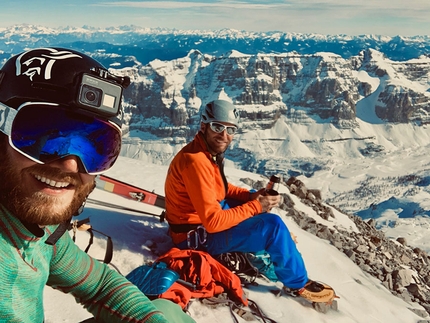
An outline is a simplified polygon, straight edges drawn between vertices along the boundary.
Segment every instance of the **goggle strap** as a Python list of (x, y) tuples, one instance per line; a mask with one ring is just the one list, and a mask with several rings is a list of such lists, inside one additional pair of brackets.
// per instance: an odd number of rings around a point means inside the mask
[(9, 136), (10, 136), (11, 132), (12, 126), (13, 121), (18, 111), (14, 109), (7, 106), (0, 102), (0, 131)]

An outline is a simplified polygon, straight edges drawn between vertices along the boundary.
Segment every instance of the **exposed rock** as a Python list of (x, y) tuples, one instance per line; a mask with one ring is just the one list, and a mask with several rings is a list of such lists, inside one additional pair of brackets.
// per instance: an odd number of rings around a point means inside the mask
[(412, 274), (410, 270), (402, 269), (398, 270), (396, 270), (392, 273), (393, 281), (395, 281), (396, 285), (397, 285), (397, 289), (410, 285), (412, 281)]
[(404, 245), (408, 244), (406, 243), (406, 239), (402, 237), (400, 237), (396, 239), (396, 241), (403, 245)]
[[(381, 281), (381, 285), (388, 289), (393, 294), (408, 302), (418, 302), (425, 310), (410, 309), (425, 319), (430, 312), (430, 270), (429, 266), (430, 256), (418, 248), (411, 248), (406, 244), (406, 239), (400, 238), (395, 241), (388, 239), (382, 232), (377, 230), (373, 219), (365, 221), (355, 215), (347, 215), (356, 225), (360, 232), (348, 231), (340, 228), (332, 229), (320, 223), (303, 212), (296, 209), (290, 195), (294, 194), (300, 198), (302, 202), (309, 206), (325, 220), (325, 214), (330, 213), (330, 216), (335, 217), (332, 208), (324, 204), (318, 194), (314, 194), (317, 190), (308, 189), (301, 181), (294, 177), (290, 177), (285, 183), (290, 189), (290, 194), (282, 194), (282, 203), (279, 208), (286, 211), (286, 216), (291, 217), (302, 229), (330, 242), (335, 247), (348, 257), (364, 271)], [(264, 187), (267, 181), (253, 181), (248, 179), (241, 180), (256, 189)], [(419, 322), (430, 322), (423, 320)]]
[[(126, 121), (126, 127), (142, 127), (151, 133), (157, 133), (158, 124), (153, 122), (153, 118), (158, 118), (168, 126), (191, 126), (195, 118), (199, 115), (200, 103), (209, 101), (211, 96), (225, 92), (241, 110), (241, 118), (251, 127), (270, 128), (275, 120), (280, 114), (303, 120), (310, 115), (316, 115), (340, 128), (356, 127), (356, 103), (363, 98), (375, 93), (375, 87), (356, 76), (358, 70), (379, 78), (384, 78), (375, 107), (376, 114), (382, 119), (389, 122), (404, 123), (414, 121), (419, 124), (430, 123), (430, 98), (410, 84), (422, 78), (429, 73), (430, 65), (427, 61), (405, 62), (391, 62), (378, 51), (369, 49), (347, 59), (334, 54), (314, 54), (308, 55), (292, 52), (278, 54), (229, 55), (212, 56), (193, 50), (186, 56), (175, 60), (137, 66), (119, 71), (130, 76), (132, 82), (124, 92), (125, 102), (136, 107), (131, 118)], [(371, 154), (384, 148), (370, 143), (362, 154)], [(304, 115), (289, 115), (292, 106), (300, 106), (305, 108)], [(402, 78), (404, 82), (392, 82), (394, 78)], [(173, 80), (185, 80), (181, 84)], [(162, 138), (169, 134), (160, 134)]]
[(317, 200), (321, 200), (322, 198), (321, 191), (317, 189), (308, 189), (308, 193), (310, 194), (314, 194), (313, 195)]
[[(430, 312), (430, 279), (429, 256), (419, 248), (410, 248), (404, 238), (399, 238), (395, 241), (389, 239), (381, 232), (376, 229), (374, 220), (365, 221), (356, 216), (348, 215), (360, 231), (359, 233), (346, 231), (340, 228), (330, 229), (303, 212), (294, 209), (294, 204), (290, 204), (291, 199), (288, 194), (283, 194), (286, 204), (279, 205), (281, 209), (288, 210), (287, 216), (291, 216), (302, 229), (330, 242), (336, 248), (341, 251), (364, 271), (381, 281), (381, 284), (395, 295), (408, 302), (418, 302), (425, 310), (410, 309), (425, 319)], [(313, 194), (314, 190), (307, 189), (301, 181), (294, 177), (290, 177), (285, 183), (289, 188), (291, 193), (299, 197), (303, 203), (309, 206), (324, 219), (322, 215), (328, 213), (326, 209), (331, 209)], [(430, 322), (423, 319), (421, 322)], [(330, 215), (334, 217), (334, 212)]]

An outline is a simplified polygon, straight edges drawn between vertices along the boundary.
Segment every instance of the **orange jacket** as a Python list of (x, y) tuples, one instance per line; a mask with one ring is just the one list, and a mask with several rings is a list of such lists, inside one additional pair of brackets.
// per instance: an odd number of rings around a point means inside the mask
[[(229, 183), (226, 195), (223, 181), (218, 167), (208, 150), (202, 133), (198, 132), (193, 141), (188, 144), (175, 156), (170, 165), (167, 175), (165, 185), (166, 207), (166, 220), (172, 224), (202, 224), (209, 233), (224, 231), (253, 216), (262, 212), (262, 208), (260, 202), (256, 200), (249, 201), (249, 190), (235, 186)], [(227, 210), (222, 210), (220, 202), (226, 198), (232, 198), (246, 203)], [(175, 243), (181, 242), (181, 240), (175, 241), (174, 234), (171, 233)], [(185, 235), (180, 233), (182, 241)]]
[(185, 287), (182, 283), (176, 282), (165, 292), (158, 297), (171, 300), (180, 305), (183, 309), (187, 306), (191, 298), (209, 298), (225, 292), (235, 301), (248, 306), (248, 300), (242, 288), (240, 278), (205, 252), (194, 250), (181, 250), (177, 248), (173, 248), (165, 254), (159, 257), (156, 261), (161, 261), (166, 263), (167, 267), (175, 271), (179, 274), (181, 280), (194, 285), (195, 289), (189, 287)]

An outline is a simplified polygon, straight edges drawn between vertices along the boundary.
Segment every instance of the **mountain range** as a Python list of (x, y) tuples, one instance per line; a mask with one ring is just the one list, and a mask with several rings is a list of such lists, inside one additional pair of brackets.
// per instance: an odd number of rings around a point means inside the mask
[[(428, 217), (430, 196), (427, 192), (429, 173), (426, 159), (430, 134), (428, 127), (430, 107), (430, 37), (426, 35), (412, 37), (372, 35), (353, 36), (240, 31), (227, 29), (215, 31), (186, 31), (125, 26), (101, 29), (88, 27), (47, 28), (42, 26), (18, 25), (0, 29), (0, 62), (28, 48), (51, 46), (72, 48), (89, 54), (117, 73), (130, 76), (133, 83), (124, 91), (125, 116), (122, 156), (167, 165), (176, 152), (198, 132), (200, 106), (218, 97), (232, 101), (241, 110), (241, 127), (226, 155), (230, 166), (266, 175), (278, 173), (288, 179), (291, 175), (300, 178), (307, 186), (321, 189), (324, 200), (347, 212), (358, 214), (364, 218), (377, 218), (379, 228), (397, 225), (401, 218)], [(386, 218), (388, 211), (397, 216)], [(427, 251), (430, 247), (421, 245)]]
[(372, 48), (381, 52), (389, 59), (402, 61), (428, 54), (430, 47), (430, 37), (426, 35), (409, 37), (399, 36), (392, 37), (380, 35), (365, 35), (355, 36), (289, 33), (276, 31), (270, 32), (253, 32), (225, 29), (212, 31), (194, 30), (181, 30), (157, 28), (146, 28), (135, 26), (127, 26), (103, 28), (96, 28), (88, 26), (78, 27), (50, 28), (42, 26), (24, 24), (0, 28), (0, 50), (4, 51), (3, 58), (11, 53), (17, 53), (29, 47), (60, 46), (83, 50), (89, 52), (104, 51), (122, 56), (134, 56), (141, 64), (146, 64), (155, 59), (170, 60), (186, 56), (190, 50), (196, 49), (204, 53), (218, 56), (229, 51), (234, 50), (248, 54), (296, 52), (302, 54), (312, 54), (318, 52), (331, 52), (346, 58), (356, 55), (363, 49)]
[[(120, 161), (133, 159), (116, 174), (122, 178), (133, 178), (138, 186), (153, 185), (162, 191), (163, 179), (157, 166), (163, 166), (163, 173), (172, 158), (198, 131), (200, 107), (211, 100), (221, 98), (233, 102), (241, 112), (240, 129), (226, 154), (230, 180), (245, 176), (238, 169), (263, 175), (280, 174), (289, 188), (283, 207), (291, 226), (298, 232), (303, 250), (316, 273), (330, 272), (345, 300), (341, 311), (350, 311), (355, 323), (359, 315), (353, 305), (356, 294), (349, 296), (351, 280), (358, 291), (362, 286), (378, 296), (379, 282), (408, 303), (413, 300), (424, 306), (425, 311), (412, 309), (424, 319), (430, 311), (428, 289), (430, 278), (428, 268), (430, 247), (427, 236), (430, 211), (429, 131), (430, 93), (430, 37), (426, 35), (412, 37), (372, 35), (359, 36), (304, 34), (277, 32), (249, 32), (225, 29), (216, 31), (186, 31), (125, 26), (101, 29), (89, 27), (46, 28), (42, 26), (18, 25), (0, 29), (0, 66), (9, 57), (29, 48), (55, 46), (76, 49), (96, 58), (116, 73), (130, 76), (132, 83), (124, 92), (124, 107), (123, 146)], [(333, 246), (344, 254), (340, 257), (325, 257), (325, 252), (315, 255), (316, 242), (306, 243), (307, 236), (300, 228), (325, 240), (324, 247)], [(345, 255), (359, 267), (364, 271), (342, 280), (335, 275), (345, 274)], [(162, 246), (164, 242), (151, 223), (143, 234), (140, 226), (136, 232)], [(115, 224), (129, 226), (122, 213), (116, 221), (106, 221), (106, 209), (99, 221), (107, 226)], [(139, 256), (148, 249), (130, 238)], [(375, 321), (383, 314), (367, 312), (376, 309), (368, 306), (364, 312)], [(126, 252), (124, 264), (130, 265), (129, 246), (116, 253)], [(364, 221), (347, 217), (336, 210), (359, 215)], [(398, 316), (387, 304), (386, 315)], [(370, 275), (378, 279), (378, 283), (367, 284)], [(117, 235), (122, 239), (129, 238), (129, 232)], [(374, 300), (364, 299), (357, 303), (370, 304)], [(285, 316), (291, 318), (295, 311), (288, 310)], [(387, 241), (379, 234), (381, 230), (391, 241)], [(407, 312), (408, 322), (413, 321), (411, 313)], [(302, 192), (308, 192), (305, 198), (299, 198)]]

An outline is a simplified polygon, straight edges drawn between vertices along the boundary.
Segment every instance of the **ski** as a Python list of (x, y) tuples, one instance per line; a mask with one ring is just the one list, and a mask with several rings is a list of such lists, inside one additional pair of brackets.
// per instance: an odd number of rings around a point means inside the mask
[(156, 206), (165, 209), (165, 197), (161, 195), (130, 184), (121, 181), (105, 175), (98, 175), (96, 179), (96, 187), (98, 188), (124, 197), (130, 199), (147, 204)]
[(155, 216), (160, 218), (160, 222), (164, 222), (165, 212), (164, 210), (160, 213), (162, 214), (157, 214), (150, 212), (145, 211), (132, 208), (126, 207), (119, 205), (94, 199), (88, 198), (86, 202), (89, 203), (115, 209), (133, 212), (142, 214)]

